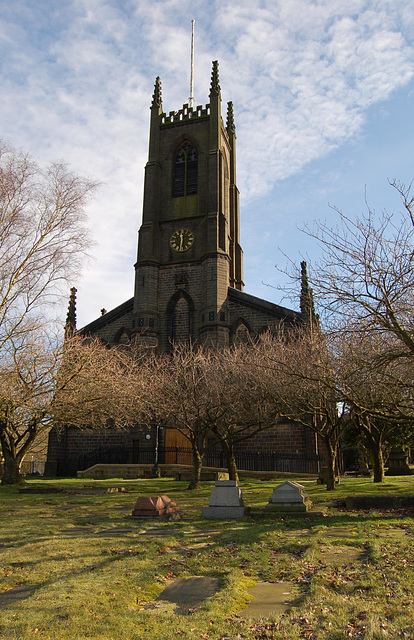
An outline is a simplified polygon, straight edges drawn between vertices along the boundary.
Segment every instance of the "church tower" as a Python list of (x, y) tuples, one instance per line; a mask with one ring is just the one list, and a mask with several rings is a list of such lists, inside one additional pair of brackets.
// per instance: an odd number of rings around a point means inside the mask
[(163, 113), (160, 78), (156, 79), (151, 108), (148, 161), (145, 168), (145, 176), (142, 225), (139, 231), (138, 254), (135, 269), (135, 284), (132, 333), (139, 342), (166, 352), (174, 341), (189, 341), (215, 345), (219, 347), (228, 345), (231, 325), (228, 295), (229, 288), (243, 291), (242, 251), (239, 239), (239, 196), (236, 184), (235, 131), (232, 103), (228, 103), (226, 125), (222, 120), (218, 64), (215, 60), (212, 69), (209, 104), (193, 108), (186, 104), (178, 111)]
[[(109, 311), (102, 309), (99, 317), (80, 329), (76, 330), (76, 289), (72, 289), (65, 331), (67, 337), (74, 334), (97, 337), (108, 346), (135, 344), (148, 345), (163, 353), (169, 350), (174, 341), (211, 345), (219, 348), (249, 340), (270, 328), (316, 320), (311, 293), (307, 281), (306, 266), (302, 265), (301, 314), (243, 292), (242, 252), (239, 240), (239, 195), (236, 183), (235, 131), (232, 102), (228, 103), (226, 123), (222, 121), (218, 63), (213, 64), (208, 105), (193, 108), (186, 103), (179, 111), (163, 112), (160, 79), (156, 79), (151, 107), (148, 160), (145, 169), (142, 225), (139, 231), (138, 254), (135, 266), (135, 291), (132, 297)], [(61, 431), (53, 428), (49, 436), (47, 472), (52, 475), (74, 475), (79, 470), (100, 462), (137, 464), (154, 460), (155, 451), (169, 464), (169, 446), (188, 448), (188, 441), (178, 442), (176, 429), (168, 429), (155, 450), (156, 431), (145, 434), (138, 428), (86, 432), (70, 426)], [(298, 456), (316, 452), (316, 435), (300, 425), (281, 424), (266, 432), (266, 437), (246, 442), (247, 449), (267, 454), (271, 451)], [(288, 467), (293, 471), (297, 464), (293, 457)]]

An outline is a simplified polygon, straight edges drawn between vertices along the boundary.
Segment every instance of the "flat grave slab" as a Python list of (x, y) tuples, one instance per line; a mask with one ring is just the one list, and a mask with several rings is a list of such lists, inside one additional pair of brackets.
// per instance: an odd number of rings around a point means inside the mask
[(85, 525), (92, 524), (96, 526), (100, 525), (101, 524), (107, 520), (107, 516), (105, 515), (87, 515), (83, 516), (77, 516), (75, 517), (75, 521), (80, 524), (85, 521)]
[(150, 603), (143, 608), (148, 609), (155, 609), (158, 611), (163, 611), (170, 612), (181, 615), (189, 615), (199, 608), (204, 600), (214, 595), (220, 589), (221, 585), (219, 578), (203, 577), (189, 577), (187, 578), (177, 578), (166, 587), (158, 597), (155, 603)]
[(149, 528), (139, 532), (140, 537), (141, 536), (164, 537), (172, 536), (171, 537), (175, 536), (180, 533), (180, 529), (176, 528)]
[(327, 565), (337, 567), (352, 564), (357, 564), (365, 561), (366, 555), (365, 551), (362, 549), (357, 549), (353, 547), (332, 547), (324, 546), (322, 545), (320, 549), (321, 553), (321, 562)]
[(212, 535), (217, 535), (222, 532), (221, 531), (216, 529), (198, 529), (200, 530), (190, 531), (184, 531), (182, 532), (185, 537), (191, 537), (198, 538), (209, 537)]
[(406, 536), (408, 532), (404, 529), (400, 528), (386, 527), (379, 527), (378, 532), (389, 537), (396, 539), (402, 538)]
[(132, 533), (136, 533), (136, 529), (124, 528), (125, 529), (119, 528), (113, 528), (111, 529), (107, 529), (99, 531), (96, 532), (96, 535), (111, 536), (126, 535)]
[(247, 591), (255, 599), (242, 611), (238, 615), (245, 618), (266, 618), (284, 613), (292, 606), (297, 596), (297, 585), (289, 582), (283, 583), (260, 582)]
[(282, 535), (282, 536), (286, 536), (288, 538), (300, 538), (309, 537), (310, 535), (310, 531), (306, 529), (299, 529), (297, 530), (284, 531)]
[(119, 505), (115, 505), (107, 507), (108, 510), (121, 511), (125, 511), (130, 512), (131, 508), (130, 509), (130, 504), (123, 504)]
[(322, 533), (323, 537), (338, 538), (345, 539), (349, 538), (353, 538), (358, 535), (356, 531), (341, 527), (329, 527), (324, 529)]
[(95, 529), (92, 527), (70, 527), (72, 528), (62, 529), (58, 532), (61, 534), (68, 535), (91, 534)]
[(202, 549), (210, 547), (213, 544), (210, 542), (199, 542), (186, 546), (180, 546), (170, 550), (166, 552), (171, 555), (191, 556), (193, 555)]
[(79, 505), (75, 504), (67, 504), (65, 505), (55, 505), (54, 507), (56, 511), (68, 511), (73, 509), (78, 508)]

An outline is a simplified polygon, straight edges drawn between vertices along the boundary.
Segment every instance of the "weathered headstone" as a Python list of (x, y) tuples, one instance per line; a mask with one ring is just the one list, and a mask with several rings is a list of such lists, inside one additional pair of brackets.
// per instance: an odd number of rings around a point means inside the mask
[(137, 500), (134, 508), (132, 512), (132, 518), (143, 518), (160, 517), (177, 513), (180, 509), (167, 495), (161, 495), (163, 496), (140, 497)]
[(391, 451), (388, 458), (387, 462), (388, 468), (384, 475), (390, 476), (411, 475), (412, 472), (409, 466), (408, 459), (408, 454), (402, 448), (398, 447), (394, 447)]
[(358, 469), (356, 475), (365, 476), (365, 477), (369, 477), (371, 476), (371, 472), (367, 464), (367, 462), (365, 456), (361, 453), (359, 454), (358, 463)]
[[(329, 475), (329, 470), (327, 466), (322, 466), (320, 470), (319, 475), (317, 480), (317, 484), (327, 484), (328, 479)], [(334, 477), (335, 484), (339, 484), (340, 478), (339, 480), (339, 476), (335, 472), (335, 479)]]
[(270, 510), (282, 513), (301, 513), (306, 512), (311, 508), (312, 504), (302, 485), (290, 481), (286, 481), (273, 489), (273, 492), (269, 499), (269, 502), (266, 506), (266, 510)]
[(210, 497), (209, 506), (202, 509), (202, 516), (206, 518), (220, 518), (224, 519), (239, 518), (243, 517), (245, 509), (244, 507), (241, 489), (237, 485), (236, 481), (230, 480), (216, 481), (214, 486), (211, 491)]

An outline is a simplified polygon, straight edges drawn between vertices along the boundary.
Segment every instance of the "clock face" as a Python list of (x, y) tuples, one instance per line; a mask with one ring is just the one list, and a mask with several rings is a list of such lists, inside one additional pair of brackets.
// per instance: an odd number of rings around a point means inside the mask
[(175, 231), (172, 235), (170, 239), (170, 245), (173, 250), (179, 252), (184, 252), (188, 250), (192, 245), (194, 241), (194, 235), (191, 230), (185, 229), (180, 229)]

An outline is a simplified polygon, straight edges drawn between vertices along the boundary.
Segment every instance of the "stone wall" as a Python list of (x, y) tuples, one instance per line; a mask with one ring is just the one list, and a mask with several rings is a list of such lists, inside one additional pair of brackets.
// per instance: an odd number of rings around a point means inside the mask
[(250, 451), (255, 452), (302, 455), (315, 455), (319, 453), (319, 446), (316, 440), (315, 434), (309, 429), (301, 425), (287, 422), (259, 432), (250, 438), (237, 443), (235, 449), (237, 451)]
[[(76, 475), (80, 457), (93, 457), (94, 452), (101, 451), (116, 456), (117, 452), (129, 451), (128, 458), (125, 462), (134, 463), (134, 457), (145, 455), (153, 462), (156, 433), (155, 428), (148, 430), (142, 430), (138, 428), (125, 429), (87, 430), (74, 427), (67, 427), (61, 429), (53, 428), (49, 434), (48, 456), (46, 464), (45, 475)], [(160, 430), (159, 448), (163, 447), (163, 434)], [(145, 437), (149, 435), (149, 440)]]

